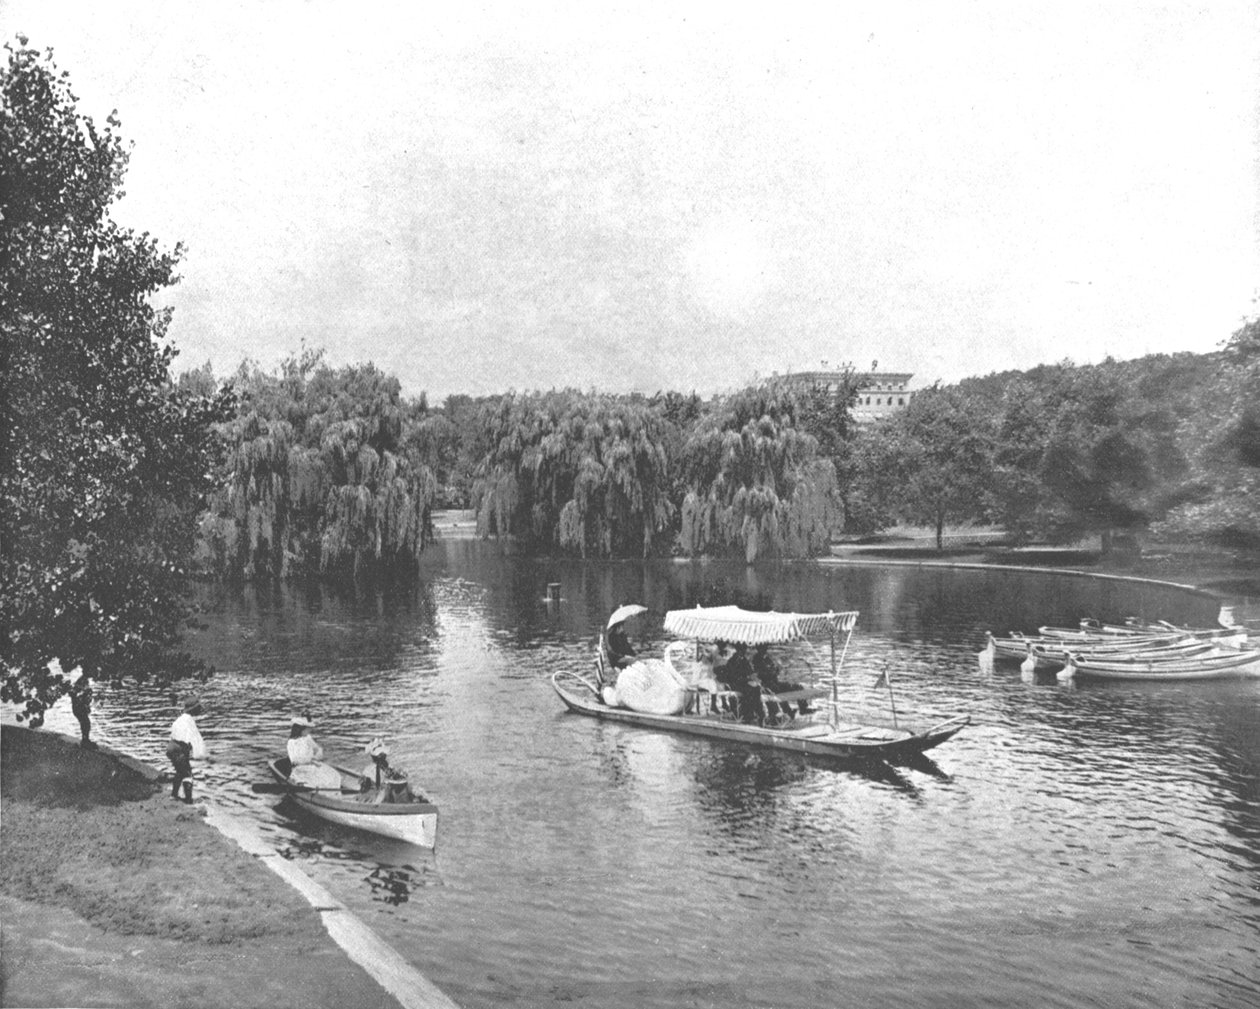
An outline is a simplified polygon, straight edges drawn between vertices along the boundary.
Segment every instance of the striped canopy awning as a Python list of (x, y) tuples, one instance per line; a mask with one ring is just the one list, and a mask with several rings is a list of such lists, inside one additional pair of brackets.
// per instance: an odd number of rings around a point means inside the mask
[(858, 615), (856, 611), (807, 614), (749, 611), (733, 605), (717, 607), (700, 607), (666, 612), (664, 630), (680, 637), (705, 641), (723, 641), (753, 645), (796, 641), (810, 636), (829, 635), (837, 630), (848, 631), (853, 629)]

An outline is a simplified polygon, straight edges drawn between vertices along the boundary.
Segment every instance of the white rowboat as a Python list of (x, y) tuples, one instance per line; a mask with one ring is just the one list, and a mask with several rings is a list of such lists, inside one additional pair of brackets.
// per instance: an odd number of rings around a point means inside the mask
[(1106, 679), (1183, 680), (1212, 679), (1260, 674), (1260, 650), (1227, 649), (1217, 654), (1193, 656), (1180, 660), (1145, 660), (1138, 656), (1125, 661), (1111, 661), (1071, 654), (1059, 676), (1062, 680), (1078, 676)]
[(269, 768), (276, 779), (286, 786), (285, 791), (302, 809), (329, 822), (409, 842), (424, 848), (435, 848), (438, 822), (438, 807), (422, 797), (412, 797), (412, 801), (400, 802), (373, 801), (380, 796), (376, 788), (364, 788), (365, 780), (363, 776), (341, 767), (335, 768), (342, 774), (342, 787), (338, 789), (317, 789), (295, 784), (289, 778), (291, 767), (287, 756), (269, 761)]

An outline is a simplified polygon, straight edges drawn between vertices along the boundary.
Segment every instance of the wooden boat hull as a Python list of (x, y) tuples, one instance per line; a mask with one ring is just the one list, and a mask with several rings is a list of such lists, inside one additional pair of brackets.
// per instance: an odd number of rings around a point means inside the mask
[(1169, 634), (1187, 634), (1202, 640), (1211, 640), (1225, 647), (1246, 647), (1249, 634), (1245, 627), (1233, 625), (1209, 628), (1181, 627), (1168, 622), (1161, 622), (1152, 624), (1132, 622), (1122, 626), (1102, 623), (1086, 619), (1082, 624), (1082, 630), (1087, 633), (1098, 631), (1108, 634), (1128, 634), (1136, 636)]
[(1126, 659), (1130, 656), (1143, 654), (1175, 656), (1199, 648), (1207, 649), (1213, 647), (1211, 643), (1188, 638), (1133, 639), (1122, 645), (1114, 640), (1068, 643), (1058, 639), (1036, 638), (1016, 635), (1006, 638), (995, 638), (989, 631), (985, 648), (979, 655), (989, 661), (1006, 661), (1019, 662), (1025, 671), (1060, 670), (1065, 664), (1069, 653)]
[(1196, 680), (1229, 678), (1241, 676), (1260, 675), (1260, 652), (1239, 651), (1236, 655), (1223, 655), (1198, 660), (1150, 662), (1135, 660), (1124, 662), (1102, 662), (1076, 658), (1069, 662), (1059, 675), (1065, 678), (1076, 676), (1091, 678), (1121, 680)]
[(1245, 640), (1243, 636), (1201, 636), (1194, 632), (1185, 632), (1178, 635), (1158, 637), (1119, 637), (1072, 640), (1014, 635), (1006, 638), (995, 638), (989, 631), (985, 650), (979, 654), (989, 660), (1019, 661), (1025, 670), (1057, 670), (1065, 665), (1069, 654), (1105, 661), (1126, 662), (1131, 660), (1160, 661), (1190, 660), (1194, 655), (1225, 651), (1237, 652)]
[(954, 716), (922, 730), (914, 730), (870, 725), (832, 726), (822, 723), (807, 723), (794, 727), (771, 728), (727, 720), (711, 714), (657, 715), (609, 706), (596, 698), (592, 685), (576, 674), (562, 671), (553, 674), (552, 685), (569, 711), (603, 720), (808, 755), (854, 760), (875, 760), (894, 762), (911, 758), (947, 741), (970, 722), (970, 715)]
[[(392, 803), (373, 804), (357, 799), (355, 792), (316, 790), (292, 783), (288, 776), (290, 768), (287, 758), (269, 760), (269, 767), (276, 780), (287, 786), (286, 792), (300, 808), (328, 822), (393, 838), (431, 849), (436, 847), (438, 808), (430, 802)], [(339, 768), (344, 778), (357, 780), (358, 776)]]

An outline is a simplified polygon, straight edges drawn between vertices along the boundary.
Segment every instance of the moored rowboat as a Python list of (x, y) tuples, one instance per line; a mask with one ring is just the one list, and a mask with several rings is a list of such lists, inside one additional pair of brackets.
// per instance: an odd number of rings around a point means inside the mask
[(1013, 634), (1005, 638), (996, 638), (988, 631), (985, 649), (980, 654), (981, 659), (991, 661), (1001, 659), (1023, 662), (1025, 669), (1058, 669), (1065, 663), (1069, 651), (1100, 656), (1123, 656), (1161, 652), (1172, 654), (1216, 647), (1214, 643), (1201, 641), (1187, 635), (1169, 635), (1123, 639), (1105, 638), (1068, 642), (1062, 639)]
[(366, 780), (363, 776), (341, 767), (335, 768), (342, 774), (342, 786), (338, 789), (316, 789), (293, 783), (290, 778), (291, 764), (286, 756), (268, 761), (272, 776), (286, 787), (285, 791), (301, 808), (314, 815), (330, 822), (409, 842), (425, 848), (435, 848), (438, 818), (438, 807), (421, 796), (410, 796), (409, 801), (386, 801), (387, 796), (374, 787), (365, 788)]
[(1260, 650), (1248, 649), (1224, 649), (1219, 652), (1177, 659), (1156, 660), (1135, 656), (1125, 660), (1109, 660), (1070, 654), (1063, 670), (1057, 675), (1063, 680), (1078, 676), (1106, 679), (1183, 680), (1211, 679), (1260, 674)]
[(1014, 633), (998, 639), (989, 631), (986, 636), (986, 648), (979, 654), (982, 662), (1001, 660), (1021, 661), (1024, 671), (1057, 669), (1066, 664), (1068, 652), (1099, 659), (1120, 659), (1142, 655), (1153, 661), (1201, 653), (1243, 648), (1247, 641), (1247, 630), (1241, 627), (1200, 629), (1175, 627), (1171, 625), (1144, 625), (1124, 634), (1117, 628), (1110, 632), (1093, 633), (1089, 630), (1073, 631), (1063, 628), (1042, 627), (1042, 631), (1055, 632), (1036, 636)]

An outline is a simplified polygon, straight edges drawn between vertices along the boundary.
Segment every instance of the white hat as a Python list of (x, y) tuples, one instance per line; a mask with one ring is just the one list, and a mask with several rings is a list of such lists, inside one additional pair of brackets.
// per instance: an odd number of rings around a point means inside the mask
[(388, 756), (388, 751), (382, 738), (378, 736), (373, 739), (365, 748), (365, 752), (369, 755), (374, 757), (379, 756)]
[(308, 728), (313, 726), (313, 721), (307, 716), (295, 716), (291, 718), (291, 724), (297, 726), (308, 727)]

